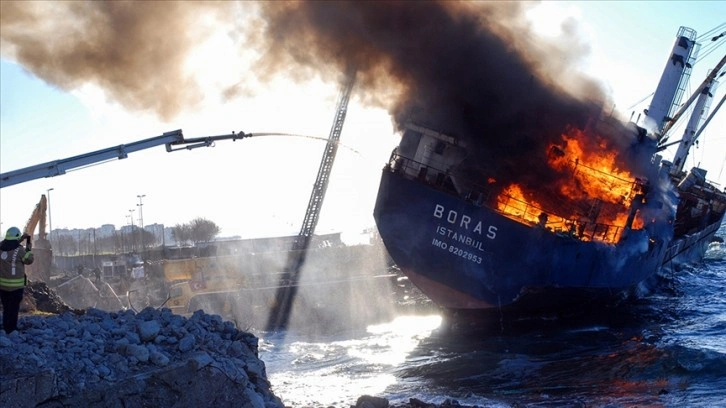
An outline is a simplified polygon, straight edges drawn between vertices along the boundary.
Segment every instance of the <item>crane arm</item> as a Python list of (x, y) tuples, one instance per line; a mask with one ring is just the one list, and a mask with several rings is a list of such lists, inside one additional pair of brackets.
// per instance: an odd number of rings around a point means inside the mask
[(37, 226), (40, 224), (39, 235), (39, 239), (45, 239), (46, 235), (45, 226), (46, 222), (47, 200), (45, 195), (43, 193), (39, 202), (36, 206), (25, 226), (22, 232), (32, 237)]
[(191, 150), (196, 148), (213, 146), (215, 141), (231, 139), (235, 140), (253, 136), (242, 132), (222, 135), (201, 137), (185, 139), (181, 129), (173, 131), (166, 132), (159, 136), (141, 140), (131, 143), (103, 149), (67, 158), (44, 163), (0, 174), (0, 188), (2, 188), (21, 183), (41, 178), (45, 178), (65, 174), (66, 171), (110, 160), (127, 158), (127, 154), (165, 144), (167, 152), (171, 152), (184, 149)]

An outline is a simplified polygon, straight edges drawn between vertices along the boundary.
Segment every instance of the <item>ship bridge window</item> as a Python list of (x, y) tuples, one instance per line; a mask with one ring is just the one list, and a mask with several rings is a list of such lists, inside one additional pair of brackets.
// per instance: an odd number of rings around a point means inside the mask
[(436, 145), (435, 144), (434, 152), (437, 154), (442, 155), (445, 149), (446, 145), (446, 143), (442, 141), (438, 141)]

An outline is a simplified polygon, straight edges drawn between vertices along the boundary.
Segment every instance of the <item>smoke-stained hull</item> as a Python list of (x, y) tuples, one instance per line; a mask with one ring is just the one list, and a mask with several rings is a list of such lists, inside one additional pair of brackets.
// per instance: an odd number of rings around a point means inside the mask
[[(436, 303), (445, 309), (482, 309), (519, 305), (538, 308), (559, 305), (563, 300), (575, 300), (580, 294), (585, 299), (620, 297), (657, 272), (668, 247), (668, 241), (652, 239), (645, 230), (631, 231), (627, 238), (616, 245), (581, 240), (567, 234), (555, 233), (537, 226), (518, 222), (495, 211), (439, 189), (387, 167), (383, 172), (374, 214), (381, 237), (391, 257), (412, 282)], [(548, 293), (557, 296), (568, 294), (568, 299), (559, 299), (542, 295)]]

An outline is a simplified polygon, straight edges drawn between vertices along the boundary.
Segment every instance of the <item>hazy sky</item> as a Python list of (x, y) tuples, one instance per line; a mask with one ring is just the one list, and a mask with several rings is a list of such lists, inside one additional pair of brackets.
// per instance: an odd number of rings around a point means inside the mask
[[(155, 136), (181, 128), (187, 138), (223, 134), (233, 131), (290, 133), (328, 138), (339, 86), (335, 81), (291, 68), (282, 72), (267, 70), (260, 62), (258, 50), (236, 48), (234, 27), (217, 26), (215, 19), (200, 12), (176, 27), (166, 27), (170, 42), (186, 39), (194, 51), (181, 57), (171, 45), (162, 56), (129, 47), (134, 38), (112, 39), (120, 66), (131, 57), (141, 59), (143, 66), (130, 85), (142, 89), (137, 103), (149, 109), (127, 109), (136, 101), (122, 100), (102, 80), (74, 81), (51, 75), (61, 62), (52, 60), (27, 67), (18, 64), (13, 48), (3, 42), (0, 63), (0, 173)], [(136, 225), (142, 209), (144, 224), (162, 223), (169, 227), (201, 216), (220, 224), (223, 236), (239, 235), (251, 237), (298, 233), (326, 143), (306, 137), (267, 136), (236, 141), (219, 141), (215, 147), (169, 153), (161, 146), (129, 155), (127, 159), (113, 161), (52, 178), (42, 179), (0, 189), (0, 219), (3, 231), (12, 225), (23, 226), (40, 198), (50, 188), (52, 228), (93, 228), (103, 224), (128, 225), (132, 216)], [(700, 35), (726, 22), (726, 2), (575, 1), (543, 3), (529, 14), (539, 34), (553, 38), (565, 31), (585, 56), (572, 63), (604, 84), (615, 104), (614, 109), (626, 117), (646, 109), (681, 25), (695, 29)], [(380, 171), (398, 140), (388, 111), (368, 106), (354, 90), (317, 232), (355, 232), (373, 225), (372, 214)], [(725, 186), (726, 113), (722, 110), (704, 133), (698, 149), (689, 157), (689, 165), (699, 164), (709, 170), (708, 178)], [(708, 71), (726, 52), (724, 45), (697, 62), (687, 93), (697, 87)], [(259, 25), (259, 15), (250, 8), (236, 11), (242, 27)], [(197, 85), (174, 75), (180, 63)], [(72, 67), (80, 69), (94, 62), (79, 57)], [(188, 99), (196, 102), (176, 110), (175, 104), (160, 102), (176, 99), (182, 106)], [(723, 85), (714, 96), (714, 107), (726, 89)], [(208, 89), (225, 89), (229, 92), (206, 93)], [(35, 49), (53, 46), (41, 41)], [(7, 20), (0, 27), (6, 37)], [(138, 195), (145, 195), (140, 208)], [(35, 2), (41, 9), (45, 2)]]

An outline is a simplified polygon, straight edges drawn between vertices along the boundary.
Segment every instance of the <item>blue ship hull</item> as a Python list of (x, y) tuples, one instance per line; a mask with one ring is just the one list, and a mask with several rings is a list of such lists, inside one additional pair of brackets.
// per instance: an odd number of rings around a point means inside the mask
[(629, 231), (627, 237), (616, 244), (584, 240), (516, 221), (492, 209), (484, 207), (387, 167), (382, 174), (374, 215), (380, 235), (391, 257), (409, 279), (436, 304), (450, 310), (470, 310), (520, 306), (540, 310), (576, 302), (611, 299), (621, 299), (657, 273), (663, 263), (702, 257), (708, 243), (720, 224), (720, 220), (700, 232), (672, 241), (651, 238), (645, 229)]

